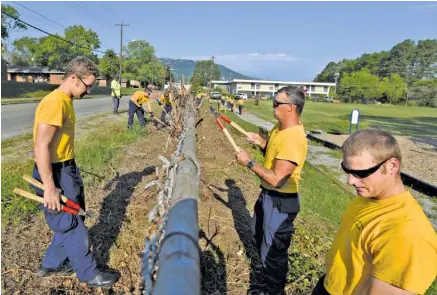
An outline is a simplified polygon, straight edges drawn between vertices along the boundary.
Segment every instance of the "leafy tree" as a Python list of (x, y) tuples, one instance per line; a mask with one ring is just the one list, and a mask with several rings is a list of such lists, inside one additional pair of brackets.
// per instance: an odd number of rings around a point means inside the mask
[(98, 49), (100, 46), (100, 42), (97, 33), (90, 29), (86, 30), (83, 26), (79, 25), (79, 26), (74, 25), (66, 28), (64, 32), (65, 36), (58, 36), (75, 44), (76, 46), (71, 45), (71, 44), (51, 36), (43, 37), (39, 39), (39, 43), (34, 54), (37, 63), (43, 66), (47, 66), (50, 68), (61, 69), (70, 61), (78, 55), (86, 56), (98, 64), (98, 57), (93, 53), (93, 49)]
[(220, 77), (220, 70), (218, 66), (211, 60), (202, 60), (196, 62), (190, 82), (193, 85), (207, 86), (209, 81), (214, 80), (218, 80)]
[(109, 49), (105, 54), (99, 61), (99, 69), (102, 75), (107, 79), (114, 77), (115, 75), (119, 73), (120, 67), (120, 61), (113, 49)]
[(1, 11), (8, 14), (8, 15), (2, 13), (1, 22), (1, 37), (2, 41), (5, 41), (9, 36), (10, 32), (17, 30), (22, 30), (27, 29), (27, 26), (20, 22), (8, 16), (9, 15), (13, 16), (11, 17), (19, 18), (20, 16), (16, 9), (10, 5), (6, 5), (2, 4), (1, 7)]

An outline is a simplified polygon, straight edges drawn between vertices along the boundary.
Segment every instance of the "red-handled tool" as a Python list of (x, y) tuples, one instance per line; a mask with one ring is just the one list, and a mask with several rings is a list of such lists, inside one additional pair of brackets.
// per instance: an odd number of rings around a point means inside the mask
[[(44, 203), (44, 202), (43, 198), (23, 190), (16, 188), (14, 188), (13, 191), (16, 194), (29, 199), (42, 203)], [(69, 207), (66, 205), (61, 205), (61, 211), (67, 212), (72, 214), (77, 215), (86, 216), (86, 214), (84, 210), (79, 207), (79, 209), (80, 210)], [(75, 204), (77, 203), (72, 202)]]
[(229, 132), (224, 126), (222, 122), (220, 121), (219, 117), (215, 112), (214, 114), (216, 118), (216, 121), (218, 125), (225, 135), (233, 147), (236, 152), (239, 152), (240, 150), (239, 148), (233, 139)]
[[(86, 216), (86, 212), (80, 207), (80, 205), (64, 196), (65, 195), (60, 195), (61, 201), (65, 204), (64, 209), (61, 209), (62, 211), (77, 215)], [(23, 179), (34, 186), (44, 191), (44, 187), (42, 183), (35, 179), (27, 175), (23, 175)], [(36, 201), (43, 203), (43, 202), (42, 198), (35, 195), (32, 195), (38, 198)], [(20, 191), (28, 194), (30, 194), (26, 192), (18, 189)], [(28, 196), (23, 196), (26, 197)]]
[[(248, 134), (243, 128), (226, 116), (222, 114), (220, 114), (220, 118), (221, 118), (228, 124), (229, 124), (242, 133), (243, 135), (248, 136)], [(214, 111), (214, 113), (218, 113), (215, 111), (211, 108), (212, 111)]]

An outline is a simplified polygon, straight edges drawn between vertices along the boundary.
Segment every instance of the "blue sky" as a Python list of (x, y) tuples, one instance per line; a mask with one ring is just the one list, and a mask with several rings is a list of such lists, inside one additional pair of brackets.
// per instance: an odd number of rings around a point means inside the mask
[[(216, 62), (244, 74), (265, 79), (271, 79), (301, 81), (311, 81), (324, 67), (328, 62), (357, 57), (364, 53), (391, 49), (395, 44), (406, 40), (437, 39), (437, 2), (126, 2), (83, 2), (75, 3), (71, 1), (53, 2), (20, 2), (19, 3), (65, 26), (80, 24), (97, 32), (100, 38), (102, 51), (109, 48), (119, 51), (120, 37), (119, 28), (113, 25), (122, 21), (130, 25), (124, 29), (124, 43), (133, 40), (147, 40), (154, 46), (157, 56), (194, 59), (204, 59), (214, 55)], [(24, 21), (49, 32), (63, 34), (64, 28), (45, 19), (13, 2), (3, 2), (16, 7)], [(12, 33), (10, 41), (23, 36), (44, 36), (30, 27), (27, 31)]]

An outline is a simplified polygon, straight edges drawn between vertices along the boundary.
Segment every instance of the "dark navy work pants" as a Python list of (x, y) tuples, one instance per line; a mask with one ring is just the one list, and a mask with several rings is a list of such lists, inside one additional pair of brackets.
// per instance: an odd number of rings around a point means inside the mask
[(286, 205), (278, 205), (279, 200), (269, 195), (268, 191), (263, 190), (255, 204), (254, 211), (253, 228), (257, 249), (259, 250), (263, 266), (264, 282), (264, 293), (271, 295), (284, 294), (284, 290), (286, 283), (286, 277), (288, 269), (288, 248), (290, 247), (292, 235), (294, 231), (293, 222), (297, 215), (300, 208), (297, 193), (295, 202), (290, 202)]
[[(46, 268), (57, 268), (61, 266), (67, 258), (80, 281), (82, 282), (91, 280), (97, 275), (96, 262), (90, 249), (88, 234), (88, 230), (84, 223), (84, 217), (60, 211), (52, 210), (42, 207), (44, 211), (46, 221), (49, 227), (54, 233), (52, 241), (46, 252), (42, 265)], [(77, 203), (85, 210), (84, 188), (79, 170), (75, 165), (63, 167), (52, 165), (53, 175), (55, 186), (60, 189), (62, 194), (73, 201)], [(36, 165), (35, 166), (32, 175), (36, 180), (42, 181)], [(43, 196), (43, 191), (32, 186), (38, 196)]]
[(128, 111), (129, 115), (128, 120), (128, 128), (132, 128), (134, 115), (136, 114), (141, 126), (144, 127), (145, 127), (146, 123), (146, 119), (144, 117), (144, 112), (134, 103), (130, 100), (129, 103), (129, 107)]

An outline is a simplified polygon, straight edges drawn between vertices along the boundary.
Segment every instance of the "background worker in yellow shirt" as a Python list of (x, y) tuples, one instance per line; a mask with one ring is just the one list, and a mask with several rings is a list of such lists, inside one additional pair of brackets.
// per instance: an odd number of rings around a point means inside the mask
[(136, 114), (141, 126), (145, 128), (146, 122), (144, 115), (145, 112), (142, 106), (143, 103), (147, 103), (149, 114), (152, 117), (154, 117), (152, 110), (151, 102), (149, 96), (151, 92), (151, 90), (146, 87), (145, 87), (143, 91), (136, 91), (131, 97), (129, 104), (128, 130), (129, 129), (131, 129), (133, 125), (133, 119), (135, 114)]
[(85, 203), (84, 188), (80, 173), (74, 159), (74, 143), (76, 119), (72, 101), (73, 97), (80, 98), (89, 93), (99, 74), (97, 66), (86, 57), (77, 57), (68, 64), (65, 71), (65, 78), (60, 86), (42, 99), (36, 110), (33, 130), (34, 142), (35, 162), (32, 177), (43, 183), (44, 191), (34, 187), (36, 194), (44, 197), (44, 213), (47, 224), (54, 233), (51, 243), (47, 250), (37, 275), (41, 278), (56, 274), (68, 275), (74, 271), (81, 282), (86, 282), (89, 287), (98, 287), (107, 288), (113, 285), (117, 279), (117, 275), (97, 270), (96, 261), (90, 249), (87, 229), (83, 217), (60, 211), (60, 193), (81, 206), (85, 211)]
[(241, 97), (238, 101), (239, 116), (240, 115), (242, 115), (242, 111), (244, 106), (244, 101)]
[(266, 295), (276, 295), (285, 294), (286, 275), (288, 268), (288, 251), (294, 229), (293, 222), (300, 210), (300, 203), (298, 195), (301, 171), (306, 159), (307, 151), (307, 141), (305, 131), (300, 119), (305, 103), (305, 96), (301, 89), (295, 86), (279, 88), (273, 103), (275, 118), (279, 121), (269, 133), (269, 139), (267, 140), (254, 133), (248, 133), (248, 141), (259, 146), (264, 152), (265, 158), (263, 164), (259, 164), (252, 160), (246, 151), (241, 151), (236, 154), (237, 161), (252, 170), (261, 180), (261, 186), (262, 190), (254, 208), (254, 233), (257, 248), (260, 252), (263, 268), (265, 285), (262, 291)]
[(113, 112), (114, 114), (118, 114), (119, 104), (119, 102), (121, 98), (121, 86), (120, 84), (118, 75), (115, 75), (114, 78), (111, 83), (111, 92), (113, 103)]
[(161, 114), (160, 121), (164, 123), (167, 123), (167, 115), (170, 115), (172, 111), (172, 102), (168, 91), (166, 91), (163, 95), (162, 93), (158, 102), (159, 105), (163, 106), (163, 110)]
[(401, 295), (424, 294), (437, 276), (437, 234), (423, 211), (421, 206), (404, 186), (401, 179), (401, 152), (397, 141), (390, 133), (376, 129), (364, 129), (355, 133), (346, 140), (342, 146), (343, 156), (342, 168), (348, 175), (348, 184), (353, 185), (358, 195), (350, 203), (342, 217), (340, 227), (336, 234), (330, 250), (326, 258), (326, 276), (322, 276), (312, 294), (348, 295), (357, 294), (394, 294)]

